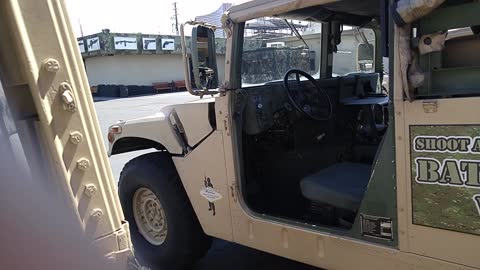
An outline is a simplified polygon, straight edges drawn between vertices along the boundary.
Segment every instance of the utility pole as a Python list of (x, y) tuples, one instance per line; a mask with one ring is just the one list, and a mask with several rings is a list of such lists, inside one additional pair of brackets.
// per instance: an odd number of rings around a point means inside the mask
[(80, 28), (81, 37), (83, 38), (84, 36), (83, 29), (80, 19), (78, 19), (78, 21)]
[(174, 20), (174, 24), (171, 25), (174, 27), (174, 28), (176, 35), (179, 35), (178, 21), (178, 17), (177, 2), (175, 2), (173, 3), (174, 9), (173, 8), (174, 13), (174, 16), (171, 18)]

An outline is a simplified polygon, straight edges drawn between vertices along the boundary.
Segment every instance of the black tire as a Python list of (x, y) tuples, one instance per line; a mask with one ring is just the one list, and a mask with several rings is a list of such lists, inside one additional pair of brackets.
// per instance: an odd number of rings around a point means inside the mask
[[(122, 170), (119, 183), (119, 195), (125, 217), (129, 223), (132, 241), (136, 256), (141, 263), (154, 269), (184, 269), (190, 266), (206, 254), (211, 245), (211, 238), (204, 233), (195, 214), (170, 156), (165, 152), (156, 152), (143, 155), (129, 161)], [(167, 227), (167, 235), (164, 243), (159, 246), (151, 245), (139, 232), (133, 213), (133, 196), (138, 188), (148, 188), (157, 196), (165, 211)]]

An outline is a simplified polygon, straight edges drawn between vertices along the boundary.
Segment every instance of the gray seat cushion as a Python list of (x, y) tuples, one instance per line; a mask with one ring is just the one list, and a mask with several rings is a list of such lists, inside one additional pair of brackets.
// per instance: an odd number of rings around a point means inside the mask
[(370, 178), (370, 166), (365, 164), (344, 162), (346, 163), (337, 163), (314, 174), (308, 176), (300, 181), (302, 195), (312, 201), (329, 204), (339, 208), (353, 211), (357, 211), (359, 207)]

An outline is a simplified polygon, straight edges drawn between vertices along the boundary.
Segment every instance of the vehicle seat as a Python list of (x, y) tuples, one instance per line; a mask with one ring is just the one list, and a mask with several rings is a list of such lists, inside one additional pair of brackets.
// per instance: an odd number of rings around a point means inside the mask
[(338, 208), (356, 212), (360, 206), (364, 194), (367, 188), (371, 172), (371, 166), (366, 164), (345, 162), (343, 163), (337, 163), (314, 174), (307, 176), (301, 180), (300, 185), (303, 196), (312, 201), (325, 204), (331, 205)]

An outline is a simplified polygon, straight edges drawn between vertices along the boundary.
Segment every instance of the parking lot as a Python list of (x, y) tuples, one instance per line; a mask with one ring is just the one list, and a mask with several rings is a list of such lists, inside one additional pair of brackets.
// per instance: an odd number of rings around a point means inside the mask
[[(215, 240), (213, 246), (207, 256), (197, 263), (194, 268), (195, 270), (206, 269), (210, 270), (221, 269), (239, 270), (248, 269), (254, 270), (265, 269), (274, 269), (281, 270), (285, 269), (306, 270), (312, 270), (316, 268), (302, 264), (266, 253), (238, 245), (219, 240)], [(118, 120), (123, 120), (137, 118), (147, 116), (156, 112), (161, 108), (170, 104), (181, 103), (186, 103), (198, 100), (198, 97), (193, 96), (185, 92), (174, 93), (116, 99), (104, 99), (96, 98), (95, 106), (98, 116), (101, 130), (104, 134), (105, 145), (107, 146), (106, 134), (109, 126), (113, 124)], [(116, 155), (111, 157), (110, 162), (114, 176), (117, 181), (122, 168), (126, 162), (133, 158), (151, 150)]]

